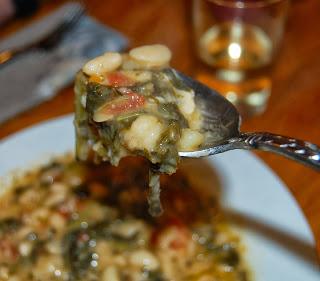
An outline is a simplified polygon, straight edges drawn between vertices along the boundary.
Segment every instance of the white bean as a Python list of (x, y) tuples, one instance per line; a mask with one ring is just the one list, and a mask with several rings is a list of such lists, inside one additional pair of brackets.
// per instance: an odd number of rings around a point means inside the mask
[(51, 227), (57, 231), (59, 231), (63, 230), (66, 225), (66, 221), (64, 217), (61, 215), (57, 213), (53, 213), (50, 215), (49, 222)]
[(157, 259), (151, 252), (144, 250), (140, 249), (142, 250), (137, 250), (132, 253), (130, 257), (130, 263), (135, 266), (143, 268), (151, 271), (156, 270), (159, 266), (159, 262)]
[(122, 71), (123, 74), (133, 80), (133, 81), (138, 82), (144, 83), (151, 80), (152, 76), (151, 72), (149, 71), (134, 70), (136, 71), (129, 70), (125, 70), (127, 71)]
[(21, 242), (19, 245), (19, 253), (22, 254), (20, 255), (25, 257), (27, 256), (31, 253), (32, 249), (32, 244), (29, 242)]
[(100, 241), (98, 241), (96, 245), (96, 253), (98, 254), (99, 258), (98, 267), (101, 269), (103, 269), (113, 264), (114, 262), (114, 254), (112, 249), (112, 245), (111, 243), (104, 240)]
[(9, 278), (9, 269), (8, 267), (4, 265), (5, 266), (0, 266), (0, 280), (8, 280)]
[(188, 119), (189, 125), (189, 127), (194, 130), (198, 130), (199, 131), (202, 127), (202, 120), (203, 122), (202, 116), (200, 111), (196, 108), (192, 114), (188, 116), (187, 121)]
[(204, 139), (204, 135), (199, 132), (191, 129), (185, 128), (187, 129), (182, 129), (181, 138), (178, 145), (179, 147), (179, 151), (191, 151), (196, 149), (200, 146)]
[(135, 120), (132, 124), (129, 130), (126, 131), (123, 136), (124, 140), (127, 145), (129, 149), (133, 150), (137, 149), (142, 150), (146, 149), (148, 151), (154, 151), (157, 143), (164, 129), (160, 121), (155, 117), (151, 115), (142, 115)]
[(36, 280), (57, 280), (58, 278), (54, 278), (60, 276), (61, 280), (65, 280), (65, 274), (62, 269), (63, 265), (62, 256), (58, 255), (53, 255), (47, 254), (49, 255), (42, 255), (41, 258), (37, 259), (36, 263), (33, 266), (32, 270), (33, 278)]
[(175, 91), (178, 97), (178, 107), (182, 114), (188, 119), (188, 116), (194, 112), (195, 108), (194, 96), (194, 92), (192, 91), (187, 91), (175, 89)]
[(14, 276), (11, 276), (6, 280), (11, 281), (21, 281), (20, 277), (16, 275), (12, 275)]
[(85, 107), (86, 109), (86, 103), (87, 95), (82, 95), (80, 99), (80, 102), (84, 109)]
[(122, 56), (118, 53), (112, 52), (108, 52), (103, 55), (95, 58), (86, 63), (83, 68), (83, 72), (90, 76), (93, 75), (101, 75), (107, 72), (110, 72), (115, 70), (122, 65)]
[(144, 67), (135, 60), (130, 57), (129, 54), (123, 54), (122, 57), (123, 60), (121, 68), (125, 71), (140, 70), (144, 68)]
[(114, 266), (109, 266), (103, 271), (102, 276), (102, 281), (120, 281), (120, 280), (117, 268)]
[(121, 222), (119, 223), (115, 223), (112, 227), (112, 232), (121, 236), (125, 238), (129, 238), (133, 236), (140, 231), (144, 229), (144, 226), (142, 222), (135, 220), (129, 220), (127, 221)]
[(53, 240), (49, 242), (48, 242), (45, 247), (47, 251), (51, 254), (59, 254), (57, 255), (61, 254), (62, 250), (63, 250), (58, 240)]
[(170, 61), (171, 57), (171, 52), (166, 46), (158, 44), (154, 44), (156, 45), (149, 45), (138, 47), (133, 49), (129, 52), (129, 56), (140, 64), (145, 67), (162, 67), (168, 65)]
[(47, 197), (44, 203), (46, 206), (50, 207), (58, 204), (63, 202), (66, 198), (67, 194), (67, 189), (65, 184), (59, 183), (55, 183), (49, 188), (51, 189), (50, 196)]
[(113, 261), (112, 259), (113, 263), (117, 266), (121, 266), (122, 267), (126, 266), (127, 262), (125, 257), (121, 254), (113, 256)]
[(41, 199), (41, 194), (37, 192), (36, 192), (32, 189), (30, 189), (26, 191), (19, 197), (19, 202), (20, 204), (28, 206), (32, 205), (37, 205)]

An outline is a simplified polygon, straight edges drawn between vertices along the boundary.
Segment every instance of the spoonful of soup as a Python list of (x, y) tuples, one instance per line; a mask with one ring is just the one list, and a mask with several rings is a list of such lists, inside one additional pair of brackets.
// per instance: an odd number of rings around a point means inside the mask
[(122, 158), (128, 156), (141, 156), (150, 161), (149, 183), (150, 187), (149, 197), (150, 211), (152, 215), (161, 215), (159, 173), (171, 174), (175, 172), (181, 157), (200, 157), (207, 156), (238, 148), (249, 149), (255, 148), (275, 152), (304, 163), (315, 168), (320, 168), (319, 150), (315, 145), (293, 139), (266, 133), (239, 133), (240, 117), (233, 105), (213, 90), (169, 67), (171, 56), (170, 50), (162, 45), (149, 45), (132, 49), (127, 53), (108, 52), (86, 63), (77, 75), (75, 83), (75, 98), (76, 112), (75, 117), (76, 141), (76, 157), (82, 161), (92, 161), (96, 163), (107, 161), (116, 166)]
[(150, 214), (157, 215), (161, 214), (159, 173), (171, 174), (175, 172), (180, 160), (179, 151), (195, 151), (200, 148), (206, 137), (202, 127), (203, 119), (200, 111), (195, 102), (195, 91), (185, 84), (176, 71), (169, 67), (171, 56), (170, 50), (162, 45), (150, 45), (135, 48), (124, 54), (113, 52), (106, 53), (86, 63), (77, 75), (75, 83), (75, 96), (76, 112), (75, 117), (76, 139), (76, 157), (82, 161), (92, 161), (96, 163), (103, 161), (109, 162), (113, 165), (117, 165), (122, 158), (128, 156), (141, 156), (149, 160), (150, 164), (149, 180), (150, 190), (148, 199), (150, 204)]

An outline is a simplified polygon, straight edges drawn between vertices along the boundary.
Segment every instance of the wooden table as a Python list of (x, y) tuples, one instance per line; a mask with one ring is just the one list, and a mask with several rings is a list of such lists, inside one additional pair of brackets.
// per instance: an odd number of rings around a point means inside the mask
[[(242, 127), (244, 131), (267, 131), (296, 137), (320, 144), (320, 19), (319, 15), (320, 5), (319, 0), (293, 1), (290, 12), (281, 52), (273, 73), (274, 87), (267, 111), (261, 115), (244, 121)], [(87, 0), (88, 12), (102, 22), (124, 33), (130, 40), (132, 46), (151, 43), (163, 43), (169, 46), (173, 52), (173, 66), (189, 74), (195, 75), (200, 68), (192, 48), (192, 41), (190, 13), (190, 0), (151, 0), (147, 1), (139, 0), (111, 0), (107, 1)], [(320, 174), (312, 170), (288, 160), (268, 153), (257, 153), (266, 162), (285, 183), (301, 207), (311, 227), (316, 239), (318, 254), (320, 254)], [(41, 121), (73, 111), (73, 95), (72, 86), (60, 92), (57, 97), (15, 118), (0, 126), (0, 139), (16, 131)], [(1, 29), (0, 38), (18, 29), (31, 20), (27, 19), (13, 22)], [(42, 16), (65, 1), (57, 0), (48, 3), (37, 13), (36, 18)]]

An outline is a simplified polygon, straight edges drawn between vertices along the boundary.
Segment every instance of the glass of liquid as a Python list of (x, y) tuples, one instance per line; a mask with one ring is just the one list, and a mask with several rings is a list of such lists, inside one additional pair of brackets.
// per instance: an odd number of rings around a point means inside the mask
[(270, 72), (283, 35), (285, 21), (289, 5), (289, 0), (193, 0), (193, 23), (197, 52), (202, 61), (211, 67), (209, 75), (197, 77), (217, 90), (236, 106), (242, 115), (251, 115), (261, 113), (265, 110), (271, 91), (271, 85)]

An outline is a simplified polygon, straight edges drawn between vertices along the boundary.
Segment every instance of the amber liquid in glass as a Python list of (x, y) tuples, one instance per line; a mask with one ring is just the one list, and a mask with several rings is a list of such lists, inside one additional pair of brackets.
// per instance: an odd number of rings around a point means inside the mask
[(272, 44), (270, 39), (264, 31), (259, 27), (235, 21), (218, 24), (213, 26), (204, 33), (200, 39), (199, 50), (199, 54), (205, 62), (214, 68), (216, 78), (222, 83), (231, 84), (224, 93), (229, 100), (234, 103), (247, 104), (257, 107), (264, 105), (270, 93), (270, 82), (267, 76), (269, 71), (272, 54)]

